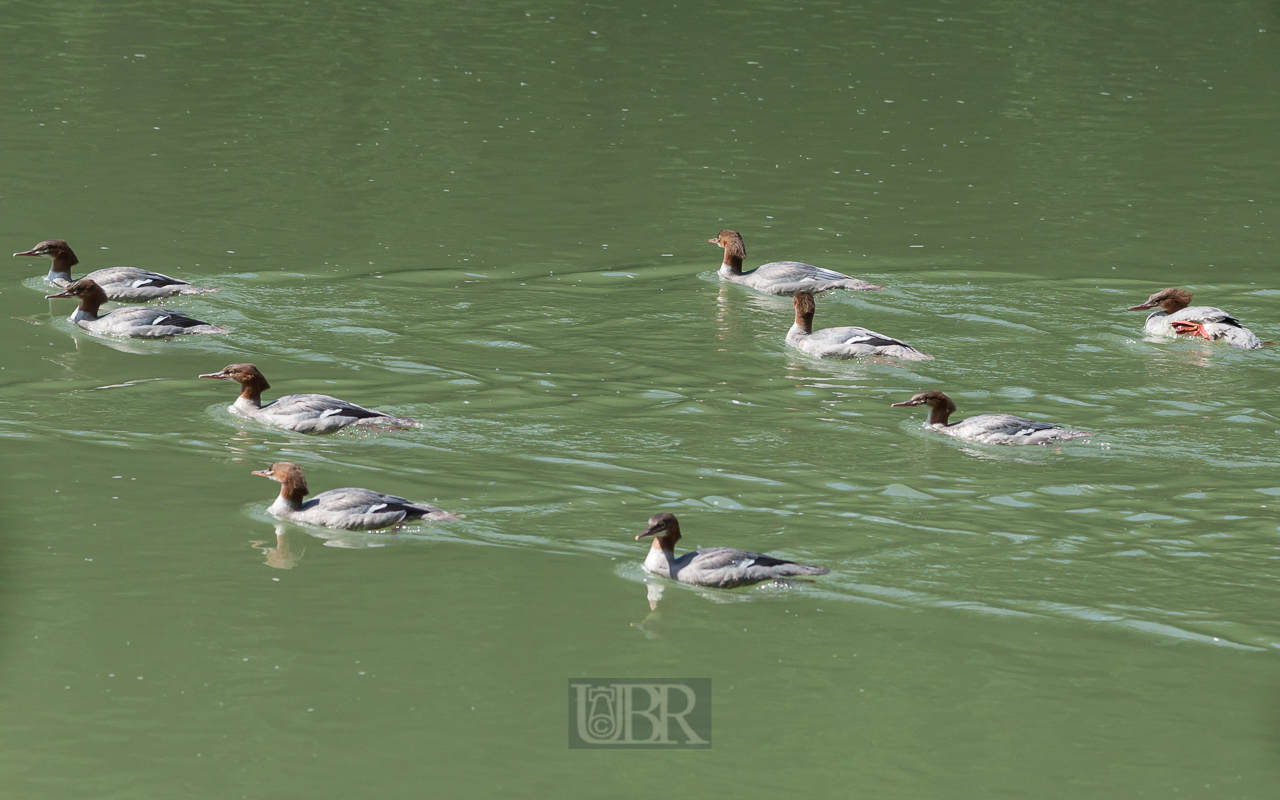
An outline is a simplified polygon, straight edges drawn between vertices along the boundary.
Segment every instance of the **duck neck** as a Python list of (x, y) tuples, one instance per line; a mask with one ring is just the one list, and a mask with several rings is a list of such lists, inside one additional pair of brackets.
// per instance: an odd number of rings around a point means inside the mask
[(241, 391), (235, 405), (246, 406), (256, 409), (261, 408), (261, 394), (264, 388), (257, 379), (252, 379), (241, 384)]
[(652, 571), (670, 573), (670, 566), (675, 559), (674, 552), (674, 543), (668, 543), (656, 537), (652, 543), (644, 564)]
[(53, 256), (48, 279), (55, 282), (62, 281), (71, 282), (71, 268), (79, 263), (73, 253), (59, 253)]
[(743, 257), (731, 253), (726, 247), (721, 269), (726, 270), (730, 273), (738, 275), (742, 274)]
[(1169, 298), (1160, 302), (1160, 307), (1166, 312), (1164, 313), (1171, 315), (1189, 306), (1189, 303), (1179, 299)]
[(298, 512), (301, 508), (301, 503), (292, 500), (282, 494), (276, 498), (268, 510), (272, 513), (279, 515), (288, 512)]
[(79, 305), (71, 318), (74, 321), (92, 321), (98, 319), (98, 312), (101, 306), (107, 299), (104, 292), (100, 290), (91, 295), (81, 296)]
[(277, 504), (284, 504), (294, 509), (300, 508), (308, 491), (305, 484), (299, 484), (289, 480), (282, 482), (280, 494), (277, 500)]
[(927, 425), (938, 425), (945, 426), (949, 424), (948, 420), (951, 412), (944, 406), (940, 405), (931, 405), (929, 415), (927, 421)]
[(812, 322), (814, 314), (812, 311), (805, 313), (797, 311), (795, 316), (795, 320), (791, 331), (793, 334), (812, 335)]

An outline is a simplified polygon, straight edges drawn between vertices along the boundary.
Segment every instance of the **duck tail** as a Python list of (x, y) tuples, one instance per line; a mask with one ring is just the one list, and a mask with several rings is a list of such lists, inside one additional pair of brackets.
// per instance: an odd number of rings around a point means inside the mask
[(410, 418), (401, 418), (386, 416), (373, 416), (361, 419), (351, 425), (353, 427), (357, 426), (361, 427), (388, 430), (422, 428), (421, 422)]
[(935, 356), (912, 349), (911, 352), (898, 355), (897, 357), (903, 360), (916, 361), (933, 360)]
[(827, 568), (801, 564), (795, 564), (793, 568), (789, 570), (789, 575), (824, 575), (828, 574), (832, 571)]

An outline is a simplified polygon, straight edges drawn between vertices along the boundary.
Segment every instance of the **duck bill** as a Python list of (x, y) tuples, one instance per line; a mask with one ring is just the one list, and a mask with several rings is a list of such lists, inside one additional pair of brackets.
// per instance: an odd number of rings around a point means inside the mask
[[(718, 238), (707, 239), (709, 243), (719, 246), (723, 246)], [(25, 254), (14, 254), (17, 255), (29, 255), (24, 253)]]
[(666, 530), (665, 525), (657, 525), (649, 528), (645, 531), (634, 538), (638, 541), (641, 539), (663, 533)]
[(1133, 311), (1137, 311), (1148, 310), (1155, 307), (1158, 304), (1150, 302), (1130, 307), (1126, 310)]
[[(45, 299), (62, 298), (66, 298), (74, 296), (67, 291), (63, 291), (63, 292), (47, 295), (46, 294)], [(19, 255), (27, 255), (25, 254), (16, 254)]]
[(922, 404), (918, 401), (910, 400), (903, 402), (895, 403), (891, 404), (891, 407), (913, 407)]
[[(200, 378), (215, 379), (225, 379), (228, 377), (221, 372), (217, 373), (200, 374), (196, 377)], [(257, 471), (253, 474), (259, 474)]]
[(12, 256), (17, 257), (38, 257), (46, 254), (38, 252), (34, 249), (26, 251), (13, 253)]
[(263, 477), (271, 479), (275, 479), (273, 473), (269, 470), (257, 470), (250, 473), (253, 475)]

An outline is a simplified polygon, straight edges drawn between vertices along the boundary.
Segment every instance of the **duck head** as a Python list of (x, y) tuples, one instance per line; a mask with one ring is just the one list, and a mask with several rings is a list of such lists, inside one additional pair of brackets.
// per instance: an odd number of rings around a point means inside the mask
[(52, 259), (51, 274), (65, 275), (69, 279), (71, 268), (79, 263), (74, 253), (65, 240), (46, 240), (39, 243), (27, 251), (13, 253), (13, 257), (48, 257)]
[(282, 484), (280, 496), (293, 503), (300, 504), (309, 491), (302, 469), (295, 463), (282, 461), (274, 463), (264, 470), (252, 471), (253, 475), (269, 478)]
[(80, 300), (79, 310), (91, 318), (96, 317), (99, 307), (108, 301), (107, 293), (94, 281), (90, 279), (81, 279), (68, 284), (62, 292), (46, 295), (46, 299), (75, 297)]
[(892, 407), (911, 407), (924, 405), (930, 407), (930, 412), (927, 425), (939, 424), (946, 425), (950, 414), (956, 412), (956, 404), (944, 393), (936, 389), (924, 392), (918, 393), (907, 401), (892, 404)]
[(716, 238), (708, 239), (709, 243), (722, 247), (724, 251), (723, 264), (735, 271), (741, 271), (742, 264), (746, 255), (745, 248), (741, 235), (736, 231), (726, 229), (721, 231)]
[(218, 372), (198, 375), (199, 378), (229, 380), (238, 382), (242, 388), (240, 396), (254, 403), (260, 403), (261, 392), (270, 389), (270, 385), (256, 366), (250, 363), (242, 363), (228, 365)]
[(652, 516), (649, 520), (647, 529), (635, 537), (637, 541), (648, 536), (654, 536), (652, 548), (657, 548), (673, 552), (676, 543), (681, 537), (679, 524), (674, 514), (664, 512)]
[(1190, 305), (1193, 295), (1189, 292), (1180, 288), (1165, 288), (1151, 295), (1146, 302), (1127, 309), (1131, 311), (1148, 310), (1159, 306), (1168, 314), (1172, 314)]

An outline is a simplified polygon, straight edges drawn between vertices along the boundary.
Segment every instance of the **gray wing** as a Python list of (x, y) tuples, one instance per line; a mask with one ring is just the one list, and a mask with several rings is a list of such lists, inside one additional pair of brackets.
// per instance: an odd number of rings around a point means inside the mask
[(134, 288), (146, 287), (189, 286), (189, 283), (160, 273), (133, 267), (119, 266), (97, 270), (84, 277), (92, 279), (105, 289), (112, 284), (124, 284)]
[(180, 312), (153, 308), (120, 308), (105, 314), (96, 321), (83, 326), (89, 329), (109, 333), (126, 335), (141, 338), (161, 338), (190, 333), (227, 333), (226, 329), (198, 320)]
[(677, 578), (682, 581), (726, 588), (750, 584), (786, 576), (827, 574), (829, 570), (784, 560), (761, 554), (729, 548), (709, 548), (695, 552), (693, 557), (678, 573)]
[(453, 516), (427, 503), (412, 501), (402, 497), (385, 494), (362, 488), (341, 488), (323, 492), (304, 504), (303, 513), (308, 517), (327, 526), (358, 530), (380, 528), (395, 524), (406, 519), (415, 520), (428, 517), (432, 519), (453, 519)]
[(1239, 322), (1227, 312), (1221, 309), (1213, 307), (1201, 307), (1193, 306), (1181, 310), (1167, 317), (1169, 321), (1214, 322), (1239, 327), (1243, 327)]
[(284, 396), (264, 406), (262, 411), (273, 415), (319, 417), (317, 418), (340, 417), (358, 419), (386, 417), (384, 413), (365, 408), (330, 396), (318, 394), (298, 394)]
[(872, 356), (880, 355), (905, 360), (928, 360), (933, 357), (921, 352), (904, 342), (861, 327), (851, 326), (835, 328), (821, 329), (810, 334), (793, 338), (788, 334), (788, 341), (802, 351), (823, 358), (838, 358)]
[(153, 326), (172, 327), (183, 329), (193, 328), (201, 326), (208, 326), (209, 324), (179, 312), (148, 309), (154, 315), (148, 324)]
[(428, 504), (423, 504), (398, 496), (389, 495), (362, 488), (342, 488), (322, 492), (312, 499), (323, 507), (333, 510), (358, 510), (372, 512), (388, 512), (401, 511), (407, 513), (414, 511), (429, 511), (434, 508)]
[(988, 414), (967, 418), (949, 427), (958, 434), (962, 433), (967, 436), (978, 435), (1029, 436), (1041, 431), (1060, 429), (1061, 426), (1049, 423), (1036, 421), (1008, 414)]
[(875, 347), (898, 346), (911, 347), (904, 342), (858, 326), (827, 328), (815, 331), (806, 338), (818, 344), (834, 346), (839, 345), (851, 345), (860, 344)]
[(751, 272), (771, 280), (779, 280), (842, 281), (852, 277), (833, 270), (819, 267), (801, 262), (787, 261), (766, 263)]
[(818, 292), (834, 289), (875, 290), (884, 287), (831, 270), (800, 262), (782, 261), (765, 264), (744, 275), (761, 285), (757, 288), (775, 293), (789, 295), (803, 289)]
[(1035, 445), (1090, 436), (1088, 432), (1071, 430), (1049, 423), (1035, 421), (1007, 414), (991, 414), (969, 418), (948, 426), (939, 426), (935, 429), (954, 437), (986, 444)]

